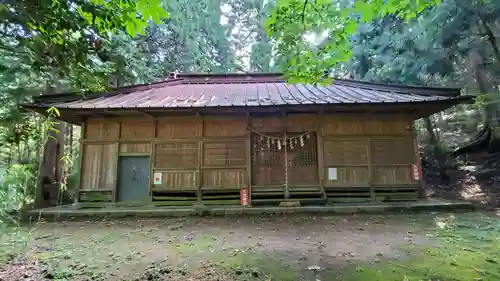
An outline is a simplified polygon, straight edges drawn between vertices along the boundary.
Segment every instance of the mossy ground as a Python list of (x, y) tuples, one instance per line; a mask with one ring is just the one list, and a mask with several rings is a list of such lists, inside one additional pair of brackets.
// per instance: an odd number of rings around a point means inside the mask
[(454, 216), (438, 217), (434, 220), (436, 227), (430, 234), (434, 236), (440, 242), (438, 246), (433, 247), (423, 246), (406, 246), (401, 249), (408, 253), (409, 259), (404, 261), (388, 261), (371, 266), (364, 266), (349, 272), (344, 280), (353, 281), (371, 280), (375, 281), (402, 280), (439, 280), (443, 281), (454, 280), (500, 280), (500, 218), (473, 213)]
[(164, 280), (161, 274), (168, 274), (169, 280), (187, 280), (191, 278), (203, 281), (213, 280), (260, 281), (278, 280), (282, 281), (303, 280), (389, 281), (418, 280), (500, 280), (500, 217), (491, 214), (467, 213), (463, 214), (426, 214), (412, 215), (260, 218), (239, 221), (234, 219), (223, 220), (210, 218), (194, 219), (49, 223), (28, 227), (3, 229), (0, 242), (0, 262), (8, 269), (10, 260), (16, 257), (25, 261), (36, 260), (41, 272), (50, 273), (40, 280)]

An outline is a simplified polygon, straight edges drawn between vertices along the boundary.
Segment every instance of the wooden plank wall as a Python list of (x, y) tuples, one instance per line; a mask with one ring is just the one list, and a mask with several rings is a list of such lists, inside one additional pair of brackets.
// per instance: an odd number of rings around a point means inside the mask
[[(238, 189), (248, 185), (247, 160), (246, 146), (247, 142), (247, 129), (248, 119), (239, 117), (227, 118), (174, 117), (169, 119), (151, 120), (114, 120), (94, 119), (86, 123), (83, 144), (82, 178), (81, 191), (106, 190), (115, 188), (117, 171), (118, 155), (147, 155), (151, 157), (151, 178), (154, 173), (162, 173), (162, 183), (158, 185), (151, 185), (152, 190), (160, 191), (165, 190), (190, 190), (197, 191), (201, 189), (215, 190), (224, 189)], [(110, 174), (114, 175), (112, 179)]]
[(161, 172), (164, 179), (161, 185), (153, 186), (154, 190), (171, 190), (228, 189), (238, 189), (247, 185), (246, 175), (246, 158), (245, 147), (247, 118), (193, 118), (173, 118), (166, 120), (158, 120), (156, 127), (156, 137), (154, 141), (154, 157), (153, 168), (154, 172)]
[[(420, 182), (412, 180), (411, 173), (411, 165), (416, 163), (416, 156), (413, 143), (413, 135), (410, 129), (413, 120), (404, 118), (378, 119), (363, 119), (326, 117), (322, 119), (323, 125), (324, 152), (323, 156), (324, 166), (323, 175), (326, 189), (333, 191), (352, 191), (354, 187), (357, 192), (364, 191), (374, 197), (378, 186), (396, 189), (404, 188), (406, 186), (418, 186)], [(328, 174), (329, 168), (337, 169), (337, 179), (329, 179)]]
[[(397, 118), (385, 119), (374, 117), (364, 118), (309, 115), (295, 115), (284, 117), (263, 118), (229, 117), (220, 118), (206, 117), (173, 117), (155, 120), (149, 119), (140, 120), (130, 119), (93, 119), (86, 122), (82, 148), (83, 152), (80, 190), (114, 190), (116, 186), (118, 155), (147, 155), (151, 157), (151, 175), (156, 172), (162, 173), (162, 185), (151, 185), (152, 190), (201, 190), (238, 189), (249, 185), (249, 139), (248, 124), (257, 131), (265, 133), (288, 132), (302, 133), (308, 131), (316, 131), (318, 155), (318, 174), (321, 186), (334, 188), (385, 185), (396, 185), (419, 184), (411, 180), (410, 165), (416, 162), (411, 129), (411, 120), (407, 118)], [(337, 168), (337, 179), (328, 180), (328, 168)]]
[(113, 190), (116, 181), (117, 163), (116, 161), (117, 157), (117, 144), (84, 144), (83, 148), (83, 152), (81, 180), (81, 186), (80, 190)]

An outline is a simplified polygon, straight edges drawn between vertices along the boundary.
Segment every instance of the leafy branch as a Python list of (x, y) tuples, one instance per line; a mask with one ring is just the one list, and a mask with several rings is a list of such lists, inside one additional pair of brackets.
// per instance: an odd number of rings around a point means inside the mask
[[(325, 71), (330, 69), (339, 63), (347, 61), (351, 57), (350, 42), (360, 23), (370, 22), (376, 18), (390, 15), (394, 15), (407, 20), (414, 18), (425, 9), (437, 4), (439, 0), (414, 1), (406, 0), (374, 1), (364, 0), (331, 2), (326, 0), (317, 0), (315, 4), (311, 4), (306, 0), (279, 0), (266, 21), (266, 28), (270, 37), (275, 40), (278, 54), (290, 57), (281, 67), (285, 71), (291, 82), (321, 82), (325, 75)], [(305, 35), (310, 34), (316, 37), (322, 37), (325, 33), (329, 35), (319, 43), (309, 42)], [(310, 5), (314, 5), (311, 9), (306, 8)]]

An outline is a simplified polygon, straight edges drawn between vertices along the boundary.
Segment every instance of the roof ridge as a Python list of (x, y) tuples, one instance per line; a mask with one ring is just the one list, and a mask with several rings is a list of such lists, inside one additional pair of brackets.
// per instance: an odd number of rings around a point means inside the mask
[(46, 100), (54, 101), (54, 100), (63, 102), (67, 101), (71, 101), (83, 99), (93, 99), (95, 98), (112, 96), (120, 94), (125, 94), (137, 91), (142, 91), (160, 87), (165, 86), (170, 86), (180, 84), (186, 79), (182, 78), (177, 78), (175, 79), (168, 79), (156, 82), (125, 86), (116, 88), (112, 88), (111, 90), (104, 92), (71, 92), (51, 94), (42, 95), (33, 97), (33, 101), (36, 103), (42, 102)]
[(177, 73), (177, 77), (187, 78), (196, 77), (242, 77), (251, 76), (256, 77), (269, 76), (267, 77), (276, 76), (284, 76), (284, 74), (276, 72), (235, 72), (231, 73)]
[[(335, 77), (333, 83), (340, 82), (339, 84), (347, 86), (352, 86), (360, 88), (393, 92), (390, 90), (396, 89), (403, 90), (401, 89), (409, 90), (409, 92), (393, 91), (399, 94), (407, 94), (430, 95), (455, 96), (461, 95), (461, 88), (441, 87), (415, 86), (406, 85), (400, 84), (378, 83), (379, 82), (362, 81), (347, 79), (336, 79)], [(431, 93), (425, 93), (427, 92), (433, 92)], [(441, 92), (443, 93), (436, 93)]]
[[(262, 83), (281, 82), (286, 83), (284, 74), (280, 73), (269, 72), (257, 73), (238, 72), (236, 73), (178, 73), (176, 77), (186, 78), (185, 82), (192, 84), (219, 84)], [(430, 95), (447, 96), (458, 96), (462, 93), (460, 88), (442, 87), (413, 86), (400, 84), (394, 84), (355, 80), (349, 79), (333, 78), (332, 84), (338, 84), (365, 89), (377, 90), (391, 92), (395, 92), (408, 95), (415, 94), (426, 96)], [(403, 88), (406, 92), (401, 91)], [(395, 89), (400, 91), (392, 91)]]

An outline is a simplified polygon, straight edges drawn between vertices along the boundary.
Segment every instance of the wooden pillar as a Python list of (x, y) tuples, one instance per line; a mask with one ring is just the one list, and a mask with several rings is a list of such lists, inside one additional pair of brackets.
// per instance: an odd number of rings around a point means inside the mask
[[(251, 149), (252, 143), (252, 136), (251, 131), (247, 129), (246, 134), (246, 155), (247, 175), (248, 195), (248, 203), (250, 207), (252, 203), (252, 147)], [(247, 125), (251, 127), (251, 121), (250, 117), (248, 117)]]
[[(116, 202), (118, 193), (117, 194), (118, 184), (119, 171), (120, 149), (120, 143), (117, 139), (116, 144), (116, 148), (115, 159), (114, 159), (116, 167), (115, 174), (115, 180), (113, 185), (112, 196), (112, 202)], [(121, 133), (122, 123), (120, 120), (118, 123), (118, 131), (117, 135), (118, 139), (120, 139)]]
[[(114, 145), (114, 153), (112, 154), (114, 158), (114, 159), (109, 160), (115, 162), (115, 178), (114, 182), (112, 186), (111, 195), (111, 201), (116, 203), (117, 199), (117, 191), (118, 175), (119, 163), (120, 145), (118, 141), (112, 144), (113, 147)], [(104, 157), (104, 152), (102, 155), (102, 159), (101, 162), (105, 156)], [(103, 173), (101, 169), (100, 175), (101, 173), (100, 178), (101, 177)], [(109, 166), (107, 167), (103, 167), (106, 168), (112, 168)], [(103, 148), (104, 147), (100, 148), (103, 149)]]
[(202, 197), (203, 179), (203, 165), (204, 157), (203, 159), (204, 151), (204, 140), (205, 128), (204, 130), (205, 125), (204, 118), (200, 116), (201, 120), (201, 125), (200, 132), (201, 136), (198, 145), (198, 177), (199, 179), (197, 197), (197, 201), (200, 202), (202, 201)]
[(150, 142), (150, 157), (149, 162), (150, 160), (149, 171), (149, 190), (150, 200), (152, 203), (153, 199), (153, 195), (152, 193), (154, 182), (154, 168), (155, 150), (155, 145), (154, 140), (157, 136), (157, 120), (153, 120), (153, 134), (152, 138)]
[(324, 141), (323, 136), (324, 138), (323, 127), (323, 120), (322, 116), (320, 116), (319, 127), (316, 134), (317, 140), (317, 146), (318, 168), (318, 178), (321, 191), (323, 195), (323, 198), (327, 198), (324, 185), (325, 180), (324, 179), (325, 172), (324, 161)]
[[(289, 197), (288, 175), (288, 167), (287, 148), (288, 144), (286, 141), (286, 144), (282, 148), (284, 152), (284, 165), (285, 173), (284, 195), (284, 199), (288, 199)], [(280, 138), (284, 138), (286, 140), (287, 134), (286, 136), (287, 128), (287, 113), (284, 111), (281, 112), (282, 115), (280, 119)]]

